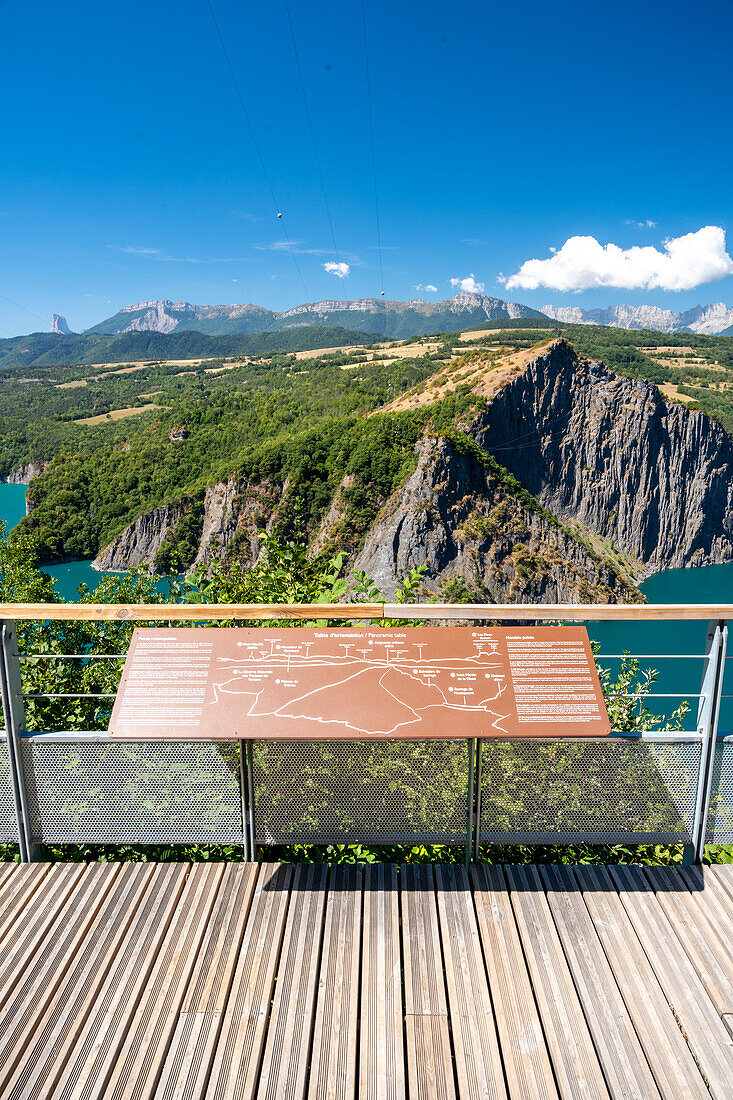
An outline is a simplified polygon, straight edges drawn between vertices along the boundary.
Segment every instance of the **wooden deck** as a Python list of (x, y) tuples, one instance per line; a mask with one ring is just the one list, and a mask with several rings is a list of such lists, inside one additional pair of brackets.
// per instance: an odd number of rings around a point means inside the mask
[(733, 1097), (733, 867), (678, 869), (476, 866), (470, 871), (438, 866), (334, 868), (312, 865), (132, 864), (0, 865), (0, 1097), (18, 1100), (163, 1100), (296, 1100), (402, 1100), (501, 1100), (688, 1100)]

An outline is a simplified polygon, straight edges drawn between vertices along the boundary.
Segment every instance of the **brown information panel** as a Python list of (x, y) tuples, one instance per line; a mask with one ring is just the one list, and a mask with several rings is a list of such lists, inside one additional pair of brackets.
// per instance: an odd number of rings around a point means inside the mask
[(575, 627), (461, 628), (258, 629), (230, 628), (135, 629), (108, 729), (114, 737), (142, 739), (401, 739), (552, 736), (604, 736), (611, 730), (586, 629)]

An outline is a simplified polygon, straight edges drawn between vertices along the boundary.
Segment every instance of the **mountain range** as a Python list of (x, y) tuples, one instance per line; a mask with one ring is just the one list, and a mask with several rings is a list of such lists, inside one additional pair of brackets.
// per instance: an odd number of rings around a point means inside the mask
[(541, 313), (526, 306), (481, 294), (463, 292), (446, 301), (432, 302), (416, 299), (405, 302), (370, 298), (349, 301), (334, 299), (300, 305), (286, 311), (274, 311), (254, 304), (200, 305), (166, 299), (139, 302), (122, 308), (117, 313), (89, 329), (87, 333), (114, 334), (141, 331), (165, 333), (190, 330), (212, 335), (244, 334), (279, 331), (300, 326), (336, 326), (393, 339), (451, 331), (492, 320), (542, 317)]
[[(440, 303), (416, 299), (403, 302), (378, 298), (350, 300), (329, 299), (300, 305), (284, 311), (271, 310), (255, 304), (201, 305), (167, 299), (143, 301), (124, 306), (115, 314), (86, 330), (86, 335), (115, 335), (146, 332), (163, 334), (193, 332), (215, 336), (272, 333), (305, 326), (340, 327), (382, 338), (399, 339), (464, 329), (494, 320), (548, 319), (571, 324), (606, 326), (634, 330), (650, 329), (665, 332), (692, 332), (704, 335), (733, 335), (733, 308), (721, 302), (696, 306), (681, 312), (650, 305), (635, 306), (619, 305), (592, 309), (548, 304), (540, 311), (521, 304), (478, 293), (462, 292)], [(53, 333), (72, 335), (64, 317), (54, 314)]]
[(667, 332), (689, 331), (705, 335), (733, 335), (733, 308), (720, 302), (712, 304), (695, 306), (681, 313), (650, 305), (634, 306), (622, 305), (587, 310), (579, 307), (559, 307), (548, 305), (543, 306), (542, 313), (549, 318), (566, 323), (606, 326), (638, 330), (649, 329)]

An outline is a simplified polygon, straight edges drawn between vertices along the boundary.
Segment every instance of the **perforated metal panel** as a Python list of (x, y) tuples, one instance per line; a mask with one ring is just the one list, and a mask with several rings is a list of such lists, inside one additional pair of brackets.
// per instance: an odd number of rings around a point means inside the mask
[(482, 750), (480, 842), (568, 843), (581, 841), (595, 843), (690, 842), (701, 751), (700, 742), (656, 743), (614, 737), (588, 742), (485, 741)]
[(254, 768), (255, 830), (257, 843), (344, 843), (361, 842), (384, 843), (465, 843), (468, 817), (468, 742), (254, 742)]
[(0, 842), (13, 843), (18, 843), (18, 831), (11, 785), (9, 759), (9, 750), (7, 741), (4, 736), (0, 734)]
[(716, 746), (711, 788), (711, 796), (707, 823), (706, 844), (733, 844), (733, 742), (719, 742)]
[(181, 843), (242, 843), (242, 825), (238, 745), (203, 742), (115, 742), (62, 744), (35, 742), (30, 738), (23, 743), (23, 762), (33, 840), (48, 842), (138, 844)]

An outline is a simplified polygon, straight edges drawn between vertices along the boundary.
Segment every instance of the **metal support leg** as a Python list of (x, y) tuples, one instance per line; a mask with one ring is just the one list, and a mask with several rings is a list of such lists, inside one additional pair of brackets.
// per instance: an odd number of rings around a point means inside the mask
[(472, 739), (467, 742), (468, 752), (468, 763), (467, 820), (467, 827), (465, 865), (468, 867), (472, 859), (473, 838), (474, 832), (475, 797), (475, 786), (474, 782), (476, 747), (476, 740)]
[(703, 857), (707, 819), (710, 801), (714, 762), (727, 642), (727, 626), (724, 620), (714, 621), (709, 624), (707, 637), (705, 666), (698, 715), (697, 728), (701, 738), (701, 758), (696, 799), (692, 843), (692, 857), (696, 863), (701, 862)]
[(245, 775), (247, 786), (247, 799), (250, 857), (252, 861), (256, 861), (257, 857), (256, 840), (255, 813), (253, 747), (252, 741), (245, 741)]
[(27, 795), (24, 779), (21, 738), (25, 728), (25, 720), (20, 667), (15, 626), (12, 621), (3, 621), (0, 630), (0, 683), (5, 730), (7, 739), (11, 780), (18, 830), (21, 862), (31, 862), (34, 854)]
[(242, 839), (245, 863), (252, 861), (252, 856), (250, 840), (249, 800), (249, 785), (247, 772), (246, 751), (246, 741), (239, 740), (239, 780), (241, 805)]
[(475, 743), (476, 749), (475, 780), (475, 798), (474, 831), (473, 856), (474, 861), (478, 861), (479, 855), (481, 823), (482, 772), (483, 739), (477, 739)]

